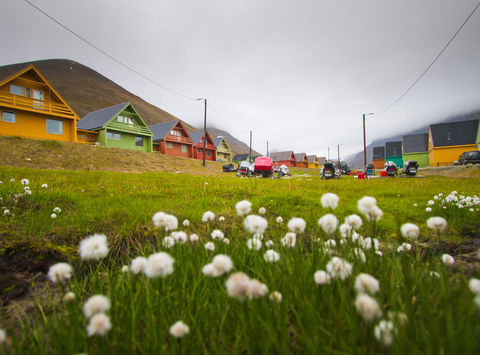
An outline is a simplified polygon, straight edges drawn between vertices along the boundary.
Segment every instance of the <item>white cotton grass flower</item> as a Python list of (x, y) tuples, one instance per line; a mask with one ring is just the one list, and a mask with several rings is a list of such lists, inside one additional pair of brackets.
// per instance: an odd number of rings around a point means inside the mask
[(472, 278), (469, 281), (469, 289), (470, 289), (472, 293), (476, 294), (480, 294), (480, 279)]
[(224, 239), (224, 233), (221, 231), (217, 229), (216, 229), (212, 231), (211, 235), (212, 239), (220, 239), (220, 240)]
[(190, 221), (187, 219), (185, 219), (182, 223), (183, 226), (185, 227), (189, 227), (190, 225)]
[(9, 215), (10, 214), (10, 210), (8, 209), (4, 209), (3, 212), (4, 215)]
[(71, 278), (71, 275), (73, 270), (71, 265), (67, 263), (62, 262), (52, 265), (49, 269), (48, 274), (48, 278), (53, 282), (58, 282), (62, 283), (67, 280)]
[(103, 336), (111, 329), (111, 325), (110, 320), (108, 316), (102, 313), (97, 313), (99, 314), (96, 314), (91, 318), (87, 327), (87, 330), (88, 336), (99, 335), (99, 336)]
[(395, 332), (394, 324), (390, 321), (382, 320), (375, 326), (374, 331), (375, 338), (384, 345), (389, 347), (392, 343)]
[(261, 234), (256, 233), (254, 234), (253, 234), (252, 238), (254, 239), (263, 240), (264, 238), (265, 237)]
[(340, 225), (340, 233), (342, 238), (347, 238), (351, 233), (353, 229), (354, 228), (350, 225), (346, 223)]
[(377, 279), (370, 275), (365, 273), (360, 273), (356, 278), (354, 287), (357, 293), (366, 293), (375, 294), (379, 291), (380, 287), (379, 281)]
[(61, 209), (60, 207), (55, 207), (53, 210), (54, 213), (59, 214), (60, 214), (62, 210)]
[(225, 222), (225, 217), (223, 216), (221, 216), (218, 218), (219, 222)]
[(284, 220), (283, 219), (281, 216), (278, 216), (276, 219), (276, 223), (278, 224), (282, 224)]
[(355, 257), (361, 261), (362, 263), (366, 263), (366, 256), (363, 250), (359, 248), (354, 248), (353, 250)]
[(169, 231), (174, 230), (178, 228), (178, 220), (175, 216), (167, 214), (163, 212), (156, 212), (152, 218), (153, 225), (157, 228), (163, 228), (167, 231)]
[(334, 239), (330, 239), (328, 240), (324, 243), (324, 246), (327, 248), (335, 248), (337, 245), (335, 240)]
[(362, 226), (363, 222), (361, 217), (355, 214), (351, 215), (350, 215), (345, 218), (345, 223), (350, 226), (351, 226), (353, 230), (357, 230)]
[(76, 296), (75, 295), (73, 292), (68, 292), (64, 295), (63, 300), (65, 302), (70, 302), (74, 300)]
[(255, 215), (248, 215), (244, 220), (244, 225), (245, 227), (250, 233), (255, 234), (259, 234), (263, 235), (265, 231), (268, 226), (268, 222), (265, 218)]
[(286, 246), (284, 247), (294, 248), (296, 244), (296, 234), (292, 232), (289, 232), (285, 234), (285, 235), (281, 240), (282, 245)]
[(167, 236), (162, 241), (162, 246), (168, 249), (171, 248), (175, 245), (175, 241), (173, 237)]
[(337, 228), (338, 224), (338, 220), (336, 216), (332, 214), (327, 214), (323, 216), (318, 220), (319, 227), (320, 226), (327, 234), (331, 235), (330, 234), (334, 233)]
[(260, 250), (262, 246), (262, 241), (256, 238), (251, 238), (253, 239), (248, 239), (247, 244), (248, 249), (251, 250)]
[(122, 266), (121, 270), (123, 273), (127, 273), (129, 271), (129, 267), (127, 265), (123, 265), (125, 266)]
[(2, 344), (6, 342), (7, 338), (6, 331), (2, 328), (0, 328), (0, 344)]
[(375, 198), (369, 196), (365, 196), (358, 200), (357, 207), (362, 214), (367, 215), (368, 215), (373, 208), (377, 206), (377, 202)]
[(266, 211), (265, 207), (260, 207), (258, 211), (259, 214), (261, 215), (265, 215)]
[(172, 274), (174, 270), (173, 265), (175, 260), (167, 253), (163, 252), (159, 252), (149, 256), (147, 260), (147, 264), (145, 268), (145, 275), (149, 278), (163, 277)]
[(49, 216), (53, 219), (56, 219), (57, 215), (54, 213), (53, 213)]
[(211, 277), (215, 277), (219, 276), (219, 275), (217, 271), (213, 265), (212, 263), (208, 263), (210, 264), (206, 264), (202, 269), (202, 273), (207, 276)]
[(79, 247), (80, 255), (81, 259), (86, 260), (98, 260), (103, 258), (107, 256), (109, 250), (107, 244), (107, 237), (103, 234), (95, 234), (86, 238), (81, 241)]
[(291, 232), (296, 233), (302, 233), (304, 232), (306, 227), (306, 223), (304, 219), (295, 217), (294, 217), (290, 219), (287, 225), (288, 228)]
[(14, 178), (12, 178), (8, 181), (13, 182), (15, 181)]
[(333, 278), (337, 278), (343, 280), (350, 276), (352, 272), (352, 265), (348, 262), (338, 257), (334, 257), (326, 264), (326, 269), (329, 275)]
[(224, 238), (223, 240), (224, 244), (228, 244), (226, 245), (230, 244), (230, 240), (228, 238)]
[(27, 186), (24, 187), (24, 192), (26, 192), (30, 190), (31, 189)]
[(376, 221), (380, 220), (383, 216), (383, 212), (378, 206), (374, 206), (366, 215), (367, 220), (372, 221)]
[(403, 243), (397, 248), (397, 252), (402, 253), (400, 252), (410, 251), (412, 249), (412, 245), (408, 243)]
[(135, 258), (131, 261), (130, 270), (135, 275), (140, 273), (141, 272), (145, 272), (147, 264), (147, 258), (139, 256)]
[(24, 178), (22, 179), (21, 180), (21, 184), (25, 186), (29, 184), (29, 180), (25, 178)]
[(212, 264), (216, 271), (217, 271), (218, 275), (222, 275), (229, 272), (233, 269), (233, 263), (230, 257), (226, 255), (220, 254), (214, 257), (211, 264)]
[(441, 276), (438, 272), (434, 271), (430, 271), (429, 275), (432, 277), (440, 278)]
[(377, 250), (376, 252), (375, 250), (375, 254), (379, 256), (383, 256), (383, 253), (381, 251)]
[(251, 206), (252, 206), (251, 202), (247, 201), (248, 200), (244, 200), (239, 202), (235, 204), (235, 206), (237, 213), (239, 216), (243, 216), (248, 215), (251, 211)]
[(432, 210), (432, 208), (428, 207), (424, 210), (427, 212), (431, 212)]
[(48, 185), (44, 183), (44, 184), (41, 185), (41, 187), (45, 189), (48, 188)]
[(405, 325), (408, 321), (408, 317), (405, 313), (397, 311), (398, 312), (392, 311), (388, 311), (387, 314), (387, 318), (394, 323), (401, 326)]
[(413, 204), (414, 207), (418, 207), (418, 204), (416, 203)]
[(212, 242), (207, 242), (204, 246), (205, 249), (209, 251), (214, 251), (215, 249), (215, 244)]
[(447, 254), (443, 254), (441, 257), (442, 261), (445, 265), (450, 265), (454, 264), (455, 260), (451, 255)]
[(226, 288), (228, 296), (236, 299), (243, 300), (246, 296), (247, 291), (251, 280), (245, 273), (241, 272), (238, 272), (231, 274), (225, 283)]
[(170, 236), (174, 239), (175, 243), (183, 244), (184, 243), (188, 240), (188, 238), (187, 234), (183, 231), (175, 231), (177, 232), (172, 232)]
[(444, 231), (447, 227), (447, 221), (442, 217), (429, 217), (426, 223), (428, 228), (438, 231)]
[(24, 193), (27, 195), (31, 195), (32, 193), (32, 191), (28, 189), (27, 191), (26, 189)]
[(249, 282), (248, 287), (246, 292), (246, 296), (250, 299), (255, 299), (266, 296), (268, 293), (268, 287), (256, 279), (254, 279)]
[(318, 285), (322, 285), (330, 283), (331, 278), (329, 274), (323, 270), (319, 270), (314, 273), (314, 280)]
[(266, 251), (264, 255), (264, 260), (267, 262), (271, 263), (279, 261), (280, 257), (280, 254), (275, 251), (271, 249), (270, 249)]
[(269, 248), (273, 247), (274, 243), (272, 240), (269, 240), (265, 242), (265, 246), (268, 248)]
[(479, 310), (480, 308), (480, 294), (477, 294), (474, 298), (474, 303)]
[(108, 298), (106, 296), (102, 295), (96, 295), (92, 296), (84, 303), (83, 308), (83, 312), (86, 318), (89, 318), (96, 314), (100, 313), (104, 313), (108, 311), (110, 308), (110, 302)]
[(419, 231), (419, 227), (416, 225), (412, 223), (406, 223), (401, 226), (400, 231), (404, 238), (412, 240), (416, 240), (418, 239)]
[(206, 211), (202, 216), (202, 222), (213, 222), (215, 219), (215, 214), (211, 211)]
[(432, 200), (429, 200), (427, 204), (430, 206), (432, 206), (436, 203)]
[(377, 301), (373, 298), (366, 294), (359, 294), (356, 298), (355, 303), (355, 307), (364, 320), (371, 321), (376, 318), (381, 316), (382, 313), (379, 306)]
[(177, 321), (177, 322), (173, 324), (170, 328), (170, 334), (176, 338), (178, 339), (184, 336), (189, 333), (189, 328), (186, 324), (181, 321)]
[(191, 234), (189, 237), (190, 242), (195, 243), (199, 241), (199, 236), (196, 234)]
[(336, 194), (332, 193), (326, 193), (321, 196), (321, 203), (324, 208), (328, 208), (333, 209), (337, 208), (339, 202), (339, 198)]
[(275, 302), (277, 303), (281, 303), (283, 298), (281, 293), (278, 291), (272, 291), (269, 296), (270, 300)]

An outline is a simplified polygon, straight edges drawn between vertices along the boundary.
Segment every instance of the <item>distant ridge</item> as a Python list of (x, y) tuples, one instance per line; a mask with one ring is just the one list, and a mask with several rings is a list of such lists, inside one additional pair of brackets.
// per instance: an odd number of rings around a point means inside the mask
[[(213, 139), (214, 138), (219, 136), (223, 136), (227, 141), (234, 154), (248, 153), (249, 151), (249, 146), (233, 136), (229, 133), (225, 131), (215, 128), (211, 127), (207, 128)], [(257, 156), (262, 155), (262, 154), (252, 149), (252, 156)]]

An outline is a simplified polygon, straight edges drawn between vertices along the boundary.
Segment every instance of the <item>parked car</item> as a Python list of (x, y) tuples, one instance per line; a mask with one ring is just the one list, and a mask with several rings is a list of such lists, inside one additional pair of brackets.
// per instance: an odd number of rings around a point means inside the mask
[(465, 161), (465, 156), (466, 152), (464, 152), (460, 154), (458, 160), (453, 161), (454, 165), (463, 165)]
[(255, 159), (254, 166), (254, 174), (257, 175), (262, 175), (264, 178), (273, 176), (273, 162), (271, 158), (270, 157), (262, 156), (263, 157), (258, 157)]
[(237, 175), (242, 175), (247, 176), (248, 174), (250, 163), (247, 161), (241, 161), (243, 162), (239, 163), (237, 171)]
[(375, 168), (373, 164), (367, 164), (367, 165), (364, 172), (365, 176), (374, 176), (375, 174)]
[(322, 179), (331, 179), (335, 178), (339, 179), (341, 174), (340, 175), (340, 171), (337, 166), (337, 165), (332, 162), (325, 162), (323, 167), (321, 171), (321, 175)]
[(419, 165), (416, 161), (409, 161), (405, 162), (402, 170), (402, 174), (404, 174), (408, 176), (415, 176), (417, 173)]
[(464, 165), (471, 164), (476, 164), (480, 163), (480, 151), (469, 151), (464, 153), (463, 163)]
[(351, 171), (351, 170), (348, 166), (347, 162), (341, 162), (340, 164), (340, 168), (341, 174), (346, 175), (350, 175)]
[(290, 176), (289, 168), (284, 164), (283, 164), (279, 167), (278, 168), (278, 175), (279, 177), (286, 176), (286, 175)]
[(398, 175), (397, 168), (396, 164), (394, 162), (390, 161), (387, 161), (384, 166), (384, 170), (387, 174), (387, 176), (396, 176)]
[(237, 170), (234, 165), (235, 164), (229, 163), (231, 164), (227, 164), (222, 166), (223, 170), (223, 172), (236, 172)]

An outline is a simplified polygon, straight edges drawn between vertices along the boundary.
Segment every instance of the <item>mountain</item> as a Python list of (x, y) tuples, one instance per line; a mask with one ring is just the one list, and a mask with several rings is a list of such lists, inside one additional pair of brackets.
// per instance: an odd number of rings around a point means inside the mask
[[(135, 108), (139, 113), (148, 125), (165, 122), (179, 119), (173, 115), (145, 101), (94, 70), (77, 62), (66, 59), (48, 59), (22, 63), (26, 65), (33, 64), (52, 85), (80, 117), (84, 117), (87, 113), (128, 101), (132, 103)], [(224, 136), (235, 152), (247, 153), (249, 149), (247, 145), (236, 139), (226, 132), (218, 131)], [(189, 131), (197, 131), (198, 129), (183, 121)], [(11, 66), (19, 66), (19, 64), (14, 64)]]
[[(228, 132), (212, 127), (207, 128), (208, 131), (213, 138), (223, 136), (229, 145), (234, 154), (249, 153), (249, 146), (231, 135)], [(252, 149), (252, 156), (263, 155)]]
[[(385, 144), (385, 142), (402, 140), (402, 136), (407, 135), (415, 134), (428, 133), (429, 125), (425, 125), (424, 127), (417, 129), (401, 133), (396, 135), (374, 140), (367, 147), (367, 163), (372, 161), (373, 157), (373, 146), (381, 146)], [(431, 122), (430, 124), (434, 124), (460, 121), (471, 120), (480, 118), (480, 111), (476, 111), (471, 113), (463, 115), (457, 115), (451, 116), (435, 122)], [(364, 162), (363, 150), (357, 153), (356, 153), (349, 156), (345, 159), (350, 167), (356, 169), (363, 168)]]

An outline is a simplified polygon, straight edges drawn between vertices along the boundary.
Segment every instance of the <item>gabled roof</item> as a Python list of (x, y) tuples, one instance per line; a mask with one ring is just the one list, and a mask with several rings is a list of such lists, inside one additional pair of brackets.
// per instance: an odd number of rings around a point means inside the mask
[(436, 147), (475, 144), (476, 142), (478, 131), (479, 119), (473, 120), (445, 123), (430, 125), (430, 129), (432, 137), (433, 146)]
[(95, 111), (89, 113), (77, 123), (77, 128), (86, 129), (90, 130), (95, 129), (102, 127), (107, 123), (115, 116), (125, 109), (126, 106), (130, 104), (128, 101), (123, 103), (119, 104), (99, 110)]
[(319, 165), (323, 165), (325, 163), (326, 159), (326, 157), (318, 157), (318, 161)]
[(385, 146), (376, 146), (378, 147), (373, 147), (373, 159), (376, 160), (385, 159)]
[(428, 134), (415, 134), (413, 135), (408, 135), (402, 136), (402, 141), (403, 153), (412, 153), (427, 152), (428, 150)]
[(306, 153), (295, 153), (295, 158), (296, 162), (303, 162), (306, 158)]
[(153, 140), (160, 140), (165, 138), (176, 125), (179, 121), (177, 120), (173, 120), (167, 122), (156, 124), (149, 126), (149, 127), (154, 135)]
[(402, 155), (402, 142), (400, 141), (393, 141), (391, 142), (386, 142), (385, 145), (385, 151), (386, 157), (401, 157)]
[[(199, 143), (203, 136), (203, 131), (196, 131), (198, 132), (194, 132), (190, 133), (190, 138), (192, 139), (193, 143), (195, 146)], [(213, 145), (213, 140), (207, 130), (206, 132), (205, 130), (207, 143), (210, 141)]]
[(318, 163), (318, 159), (316, 155), (308, 155), (307, 158), (308, 159), (308, 163), (313, 164), (311, 163), (315, 163), (316, 159)]
[(234, 161), (243, 161), (248, 160), (249, 154), (247, 153), (245, 154), (236, 154), (233, 158)]
[(274, 152), (270, 153), (270, 157), (272, 160), (273, 161), (287, 161), (291, 159), (293, 154), (293, 157), (295, 157), (293, 151), (285, 151), (281, 152)]
[(18, 64), (14, 64), (0, 67), (0, 85), (1, 85), (5, 84), (3, 82), (13, 76), (17, 76), (14, 74), (18, 74), (31, 66), (33, 67), (34, 66), (26, 63), (20, 63)]

